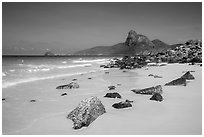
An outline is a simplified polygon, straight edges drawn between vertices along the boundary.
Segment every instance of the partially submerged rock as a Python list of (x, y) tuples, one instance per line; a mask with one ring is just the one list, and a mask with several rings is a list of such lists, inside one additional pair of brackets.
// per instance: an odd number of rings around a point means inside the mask
[(115, 92), (113, 93), (108, 93), (103, 97), (114, 98), (121, 98), (121, 95), (119, 93)]
[(7, 98), (2, 98), (2, 101), (5, 101), (6, 99)]
[(156, 85), (158, 86), (143, 89), (139, 90), (133, 89), (134, 90), (130, 90), (137, 94), (143, 94), (152, 95), (156, 93), (158, 93), (162, 94), (163, 93), (161, 85)]
[(88, 127), (96, 118), (105, 113), (106, 113), (105, 107), (104, 106), (101, 102), (97, 97), (92, 97), (81, 101), (77, 107), (78, 108), (76, 108), (68, 114), (67, 118), (72, 120), (74, 123), (74, 129), (79, 129), (83, 127), (84, 126)]
[(188, 80), (192, 80), (196, 78), (189, 72), (191, 71), (186, 72), (183, 76), (180, 77), (183, 78), (184, 78)]
[(186, 86), (186, 79), (181, 77), (181, 78), (176, 79), (172, 81), (165, 84), (165, 86), (171, 86), (178, 85), (182, 85)]
[(118, 103), (116, 103), (111, 106), (117, 109), (127, 108), (128, 107), (132, 107), (132, 104), (130, 104), (134, 101), (125, 100), (127, 101), (123, 101)]
[(113, 90), (117, 87), (114, 86), (108, 86), (109, 90)]
[(79, 88), (79, 84), (75, 82), (71, 82), (71, 83), (64, 85), (62, 85), (55, 88), (57, 89), (66, 89)]
[(161, 101), (159, 102), (163, 101), (163, 97), (160, 95), (162, 94), (157, 93), (153, 94), (153, 95), (150, 99), (150, 100)]

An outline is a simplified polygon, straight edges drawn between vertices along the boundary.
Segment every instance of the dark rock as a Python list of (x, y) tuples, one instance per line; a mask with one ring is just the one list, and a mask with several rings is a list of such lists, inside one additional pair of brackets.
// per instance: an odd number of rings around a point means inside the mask
[(125, 101), (124, 101), (117, 103), (114, 104), (111, 106), (117, 109), (120, 109), (130, 107), (132, 107), (132, 103), (131, 105), (132, 102), (128, 100)]
[(195, 79), (193, 75), (188, 71), (189, 72), (187, 72), (182, 76), (180, 77), (183, 78), (184, 78), (188, 80), (192, 80)]
[(101, 102), (97, 97), (92, 97), (87, 99), (86, 99), (80, 102), (78, 106), (72, 111), (68, 114), (67, 118), (70, 119), (74, 122), (74, 129), (79, 129), (83, 127), (83, 126), (87, 127), (98, 117), (103, 114), (106, 113), (105, 107), (104, 106)]
[(2, 101), (5, 101), (6, 99), (7, 98), (2, 98)]
[(67, 93), (63, 93), (63, 94), (60, 95), (63, 96), (67, 95)]
[(30, 102), (36, 102), (36, 100), (30, 100)]
[(62, 85), (55, 88), (57, 89), (66, 89), (79, 88), (79, 84), (76, 83), (76, 82), (72, 82), (66, 85)]
[(109, 88), (108, 86), (109, 90), (113, 90), (117, 87), (113, 86), (109, 86)]
[(165, 86), (171, 86), (178, 85), (182, 85), (186, 86), (186, 79), (184, 78), (179, 78), (177, 79), (176, 79), (172, 81), (165, 84)]
[(202, 66), (202, 64), (199, 65)]
[(89, 78), (87, 79), (91, 79), (93, 78)]
[(133, 89), (134, 90), (130, 90), (137, 94), (143, 94), (152, 95), (156, 93), (158, 93), (162, 94), (163, 93), (161, 85), (156, 85), (158, 86), (143, 89), (139, 90)]
[(72, 81), (76, 81), (78, 80), (74, 78), (73, 80), (72, 78)]
[(108, 93), (103, 97), (114, 98), (121, 98), (121, 95), (119, 93), (115, 92), (113, 93)]
[(160, 103), (163, 99), (164, 98), (160, 95), (162, 94), (157, 93), (153, 94), (153, 96), (149, 99), (151, 100), (160, 101)]
[(153, 74), (149, 74), (148, 76), (155, 76)]
[(109, 72), (105, 72), (105, 74), (109, 74)]
[(117, 86), (121, 86), (120, 82), (119, 84), (118, 82)]

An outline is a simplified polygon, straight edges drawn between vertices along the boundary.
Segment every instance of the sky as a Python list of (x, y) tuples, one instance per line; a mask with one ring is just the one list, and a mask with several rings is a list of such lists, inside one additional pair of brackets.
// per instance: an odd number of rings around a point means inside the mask
[(202, 39), (202, 2), (186, 3), (177, 3), (179, 2), (171, 3), (149, 3), (151, 2), (139, 3), (135, 2), (131, 3), (121, 2), (123, 3), (111, 3), (107, 2), (101, 3), (98, 2), (94, 3), (88, 2), (84, 3), (80, 2), (76, 3), (66, 2), (62, 3), (52, 2), (39, 3), (35, 2), (15, 2), (2, 2), (2, 55), (19, 54), (23, 55), (34, 54), (43, 54), (47, 51), (51, 51), (60, 54), (68, 54), (85, 49), (97, 46), (111, 46), (125, 41), (129, 31), (134, 30), (139, 34), (147, 36), (150, 40), (159, 39), (168, 44), (172, 44), (184, 42), (190, 39)]

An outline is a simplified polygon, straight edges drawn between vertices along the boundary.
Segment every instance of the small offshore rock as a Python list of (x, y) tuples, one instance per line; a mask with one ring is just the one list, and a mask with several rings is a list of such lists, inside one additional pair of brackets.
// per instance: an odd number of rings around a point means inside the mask
[(87, 79), (91, 79), (93, 78), (89, 78)]
[(172, 81), (165, 84), (165, 86), (171, 86), (178, 85), (182, 85), (186, 86), (186, 79), (181, 77), (181, 78), (176, 79)]
[(2, 101), (5, 101), (6, 99), (7, 98), (2, 98)]
[(76, 81), (78, 79), (73, 78), (75, 79), (72, 79), (72, 81)]
[(157, 93), (153, 94), (153, 95), (150, 99), (150, 100), (161, 101), (159, 102), (163, 101), (163, 97), (160, 95), (162, 94)]
[(130, 90), (137, 94), (143, 94), (152, 95), (156, 93), (158, 93), (162, 94), (163, 92), (161, 85), (156, 85), (158, 86), (143, 89), (139, 90), (133, 89), (134, 90)]
[(121, 95), (119, 93), (115, 92), (113, 93), (108, 93), (103, 97), (114, 98), (121, 98)]
[(196, 78), (189, 72), (191, 71), (186, 72), (183, 76), (180, 77), (183, 78), (184, 78), (188, 80), (192, 80)]
[(72, 120), (74, 123), (74, 129), (79, 129), (85, 126), (86, 127), (87, 127), (96, 119), (101, 115), (105, 113), (106, 113), (105, 107), (104, 106), (101, 102), (97, 97), (92, 97), (81, 101), (77, 107), (72, 111), (68, 114), (67, 118)]
[(55, 88), (57, 89), (66, 89), (79, 88), (79, 84), (75, 82), (72, 82), (66, 85), (62, 85)]
[(132, 105), (130, 101), (129, 100), (125, 100), (127, 101), (124, 101), (117, 103), (114, 104), (111, 106), (117, 109), (120, 109), (130, 107), (132, 107)]

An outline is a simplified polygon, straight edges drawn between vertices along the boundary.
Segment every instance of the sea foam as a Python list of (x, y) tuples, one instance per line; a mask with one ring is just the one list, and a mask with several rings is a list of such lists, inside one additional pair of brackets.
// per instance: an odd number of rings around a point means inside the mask
[(32, 82), (40, 80), (52, 79), (66, 76), (71, 76), (84, 74), (96, 72), (97, 71), (93, 70), (91, 71), (81, 72), (66, 74), (62, 74), (50, 76), (44, 77), (37, 77), (26, 79), (22, 79), (10, 82), (3, 82), (2, 84), (2, 88), (5, 88), (13, 86), (24, 83)]

